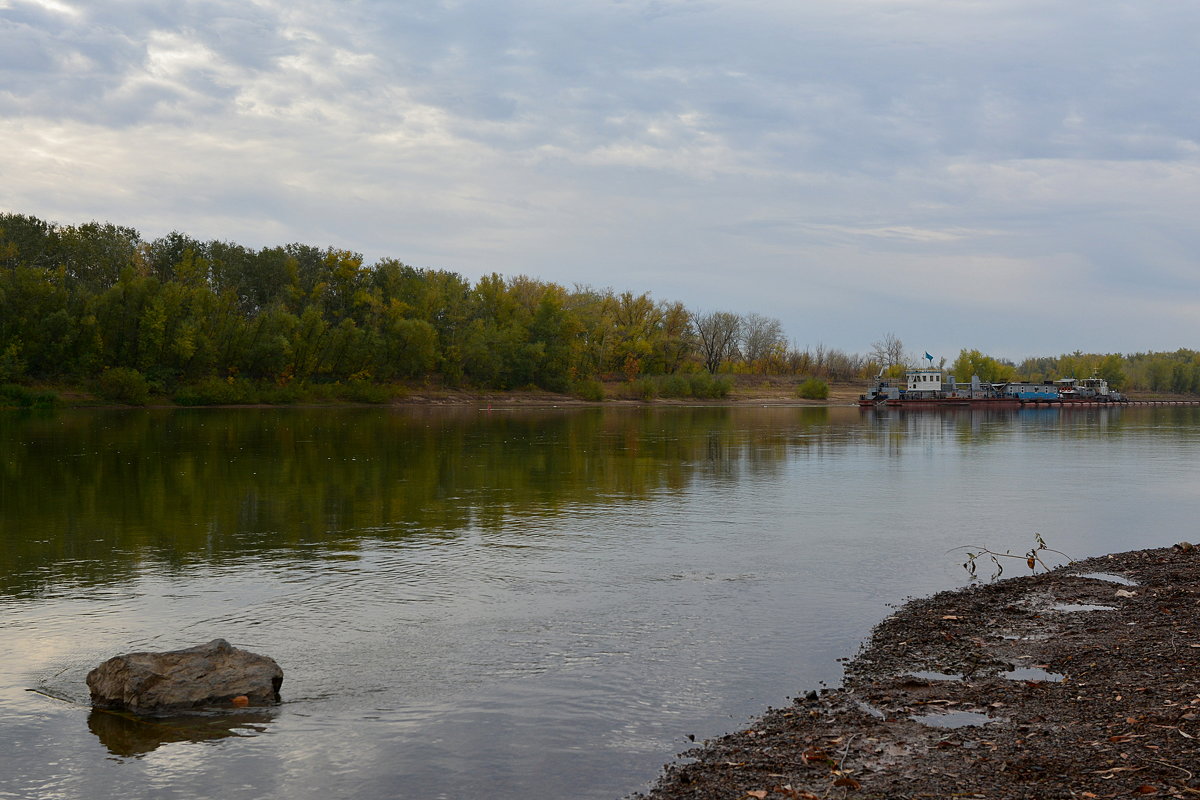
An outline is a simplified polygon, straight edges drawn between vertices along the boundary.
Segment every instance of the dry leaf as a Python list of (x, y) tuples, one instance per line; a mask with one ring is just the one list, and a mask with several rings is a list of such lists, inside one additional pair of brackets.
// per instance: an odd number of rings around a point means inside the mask
[(1115, 591), (1115, 596), (1128, 598), (1137, 596), (1137, 592), (1123, 589), (1119, 589)]
[(959, 620), (961, 617), (957, 615), (945, 615), (940, 618), (943, 620)]
[(1144, 795), (1157, 794), (1159, 790), (1155, 787), (1148, 784), (1144, 784), (1135, 789), (1135, 793)]
[(842, 777), (834, 781), (833, 785), (840, 787), (847, 787), (853, 790), (857, 790), (861, 788), (860, 782), (851, 777)]
[(767, 790), (751, 790), (746, 792), (746, 796), (751, 797), (758, 798), (758, 800), (765, 800), (768, 794)]

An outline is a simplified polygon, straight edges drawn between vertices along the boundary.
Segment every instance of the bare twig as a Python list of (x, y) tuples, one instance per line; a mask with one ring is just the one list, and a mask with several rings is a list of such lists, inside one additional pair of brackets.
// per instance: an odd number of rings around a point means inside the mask
[(1022, 556), (1007, 551), (1002, 553), (994, 551), (980, 545), (968, 545), (952, 548), (949, 552), (954, 552), (960, 550), (966, 551), (967, 559), (963, 565), (972, 578), (976, 577), (977, 571), (976, 561), (985, 556), (991, 560), (995, 567), (995, 572), (990, 576), (993, 580), (997, 578), (1003, 573), (1004, 569), (1001, 558), (1019, 559), (1025, 561), (1030, 569), (1036, 571), (1038, 564), (1048, 572), (1052, 569), (1041, 557), (1042, 552), (1054, 553), (1064, 557), (1069, 562), (1075, 561), (1070, 556), (1060, 551), (1048, 547), (1040, 533), (1034, 532), (1035, 546)]

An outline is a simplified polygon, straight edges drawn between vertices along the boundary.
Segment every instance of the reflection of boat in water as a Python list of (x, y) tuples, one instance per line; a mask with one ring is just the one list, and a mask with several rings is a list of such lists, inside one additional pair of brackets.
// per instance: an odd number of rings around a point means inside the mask
[(1096, 376), (1079, 381), (1071, 378), (1050, 382), (1015, 381), (1000, 383), (984, 383), (975, 375), (969, 384), (959, 384), (954, 376), (944, 376), (941, 369), (930, 366), (908, 369), (903, 381), (883, 377), (882, 370), (865, 394), (860, 396), (859, 405), (866, 407), (887, 406), (920, 407), (969, 406), (1002, 407), (1021, 407), (1029, 405), (1103, 405), (1128, 402), (1126, 397), (1111, 389), (1104, 378)]

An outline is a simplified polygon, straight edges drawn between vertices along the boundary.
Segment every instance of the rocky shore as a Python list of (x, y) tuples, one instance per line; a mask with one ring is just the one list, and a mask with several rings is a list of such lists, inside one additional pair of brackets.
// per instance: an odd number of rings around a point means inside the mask
[(842, 687), (800, 694), (790, 706), (770, 710), (749, 728), (710, 741), (681, 755), (644, 797), (650, 800), (776, 798), (1035, 798), (1200, 797), (1200, 551), (1187, 545), (1097, 557), (1048, 572), (968, 587), (909, 602), (880, 624), (857, 656), (848, 661)]

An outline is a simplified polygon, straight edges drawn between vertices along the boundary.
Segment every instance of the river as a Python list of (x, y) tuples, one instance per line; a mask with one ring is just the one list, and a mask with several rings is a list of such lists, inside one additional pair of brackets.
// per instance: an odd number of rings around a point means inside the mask
[[(766, 707), (840, 678), (838, 659), (849, 656), (893, 603), (967, 582), (962, 545), (1024, 553), (1040, 532), (1050, 547), (1078, 557), (1195, 539), (1200, 494), (1200, 408), (1046, 409), (904, 413), (843, 408), (653, 407), (548, 409), (290, 409), (78, 410), (0, 416), (0, 798), (550, 798), (617, 798), (646, 787), (665, 762), (697, 740), (737, 728)], [(194, 724), (137, 723), (89, 711), (84, 675), (117, 652), (191, 646), (217, 637), (275, 658), (285, 670), (281, 707)], [(1006, 574), (1028, 571), (1014, 558)]]

